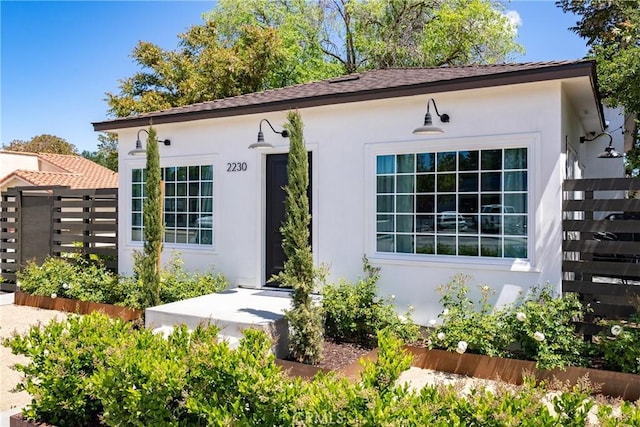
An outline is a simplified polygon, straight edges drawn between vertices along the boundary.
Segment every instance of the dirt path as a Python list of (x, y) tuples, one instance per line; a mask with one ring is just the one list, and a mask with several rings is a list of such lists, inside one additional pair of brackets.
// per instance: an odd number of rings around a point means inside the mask
[[(21, 334), (27, 332), (31, 326), (48, 323), (52, 319), (56, 318), (60, 320), (66, 318), (67, 313), (51, 310), (46, 310), (24, 306), (11, 305), (0, 305), (0, 340), (10, 337), (14, 330)], [(23, 391), (18, 393), (11, 391), (21, 379), (22, 375), (10, 367), (17, 363), (24, 363), (29, 360), (25, 357), (12, 354), (10, 349), (0, 345), (0, 412), (15, 407), (25, 405), (31, 401), (30, 395)]]

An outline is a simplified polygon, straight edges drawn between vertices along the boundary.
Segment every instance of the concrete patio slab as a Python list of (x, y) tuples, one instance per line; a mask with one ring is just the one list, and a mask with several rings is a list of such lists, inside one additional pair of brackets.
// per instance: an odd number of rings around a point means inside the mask
[(272, 349), (277, 358), (285, 358), (288, 354), (288, 324), (284, 316), (284, 310), (289, 309), (291, 303), (289, 291), (235, 288), (226, 291), (145, 309), (145, 326), (150, 329), (185, 324), (190, 330), (201, 324), (209, 324), (218, 326), (223, 336), (240, 339), (242, 335), (242, 331), (248, 328), (254, 328), (264, 330), (274, 338), (274, 345)]

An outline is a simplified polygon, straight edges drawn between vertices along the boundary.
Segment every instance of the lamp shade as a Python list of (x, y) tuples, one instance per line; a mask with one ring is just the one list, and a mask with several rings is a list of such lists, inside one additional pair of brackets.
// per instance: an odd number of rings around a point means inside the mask
[(615, 158), (619, 158), (623, 156), (622, 154), (616, 151), (614, 147), (610, 144), (605, 149), (602, 153), (598, 154), (597, 158), (607, 158), (611, 159)]
[(136, 142), (136, 144), (135, 149), (132, 150), (128, 152), (129, 155), (133, 155), (134, 156), (138, 155), (142, 155), (146, 154), (146, 150), (142, 147), (142, 144), (139, 138)]
[(429, 111), (425, 114), (424, 125), (414, 129), (413, 134), (419, 135), (423, 135), (440, 134), (445, 132), (442, 128), (433, 125), (432, 120), (431, 114)]

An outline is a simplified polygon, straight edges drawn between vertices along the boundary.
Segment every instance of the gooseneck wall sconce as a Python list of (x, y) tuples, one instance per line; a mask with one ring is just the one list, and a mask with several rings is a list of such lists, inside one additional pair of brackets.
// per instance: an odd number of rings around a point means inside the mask
[(264, 135), (262, 129), (262, 123), (266, 122), (274, 133), (279, 134), (284, 138), (289, 137), (289, 132), (285, 129), (281, 131), (276, 131), (269, 121), (266, 119), (262, 119), (259, 124), (259, 130), (257, 138), (257, 142), (252, 144), (247, 148), (252, 149), (270, 149), (275, 147), (272, 144), (265, 142)]
[(595, 136), (590, 139), (585, 138), (587, 137), (580, 137), (580, 143), (584, 143), (586, 141), (590, 142), (595, 140), (604, 135), (609, 136), (609, 144), (604, 150), (604, 151), (597, 155), (597, 158), (608, 158), (610, 159), (624, 157), (621, 153), (617, 152), (613, 146), (613, 139), (611, 134), (607, 132), (603, 132)]
[(447, 114), (440, 114), (438, 111), (437, 106), (434, 99), (430, 98), (427, 102), (427, 110), (424, 118), (424, 122), (423, 126), (416, 128), (413, 132), (413, 134), (420, 135), (439, 134), (445, 132), (442, 128), (433, 125), (432, 121), (432, 117), (429, 109), (431, 102), (437, 115), (443, 123), (448, 123), (450, 120), (450, 116)]
[[(135, 149), (131, 150), (128, 154), (133, 156), (146, 154), (146, 149), (142, 147), (142, 143), (140, 137), (140, 133), (145, 132), (149, 136), (149, 132), (145, 129), (140, 129), (137, 133), (137, 137)], [(162, 140), (158, 139), (158, 142), (160, 142), (167, 146), (171, 145), (171, 140), (167, 139)]]

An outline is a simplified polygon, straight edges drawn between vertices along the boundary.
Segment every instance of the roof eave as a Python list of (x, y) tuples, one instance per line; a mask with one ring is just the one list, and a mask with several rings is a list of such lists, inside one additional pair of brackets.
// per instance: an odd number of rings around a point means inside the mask
[(466, 77), (394, 87), (307, 97), (226, 108), (206, 110), (181, 112), (150, 113), (140, 117), (123, 118), (93, 123), (94, 131), (104, 131), (150, 125), (151, 120), (154, 124), (163, 124), (279, 111), (329, 105), (417, 95), (492, 87), (578, 77), (590, 77), (591, 85), (598, 104), (601, 126), (604, 126), (604, 114), (598, 88), (594, 61), (584, 61), (575, 63), (486, 75)]

